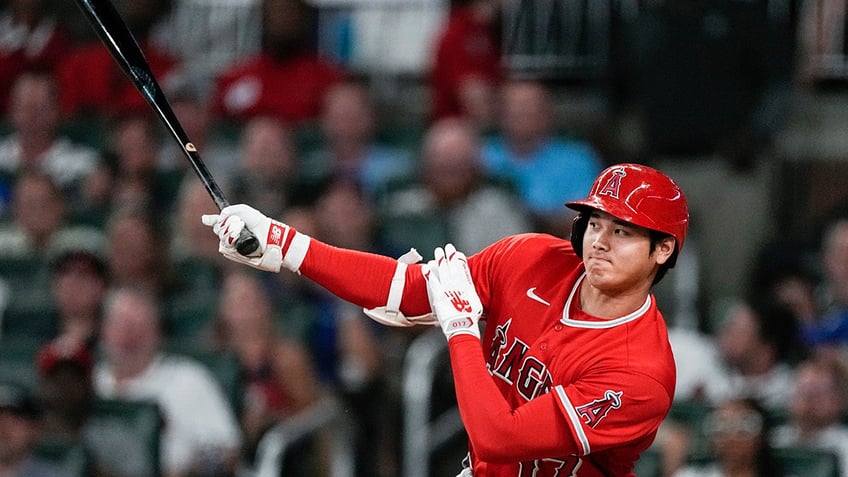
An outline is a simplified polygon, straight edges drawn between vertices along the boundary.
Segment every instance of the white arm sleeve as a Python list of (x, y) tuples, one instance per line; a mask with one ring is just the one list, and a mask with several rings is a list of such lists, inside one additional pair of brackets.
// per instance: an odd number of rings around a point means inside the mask
[(417, 263), (424, 258), (412, 247), (410, 251), (401, 256), (398, 261), (391, 283), (386, 305), (370, 309), (363, 309), (364, 313), (373, 320), (388, 326), (399, 327), (410, 327), (418, 324), (439, 325), (433, 313), (407, 318), (399, 310), (400, 305), (402, 298), (402, 294), (405, 284), (405, 276), (406, 270), (409, 264)]

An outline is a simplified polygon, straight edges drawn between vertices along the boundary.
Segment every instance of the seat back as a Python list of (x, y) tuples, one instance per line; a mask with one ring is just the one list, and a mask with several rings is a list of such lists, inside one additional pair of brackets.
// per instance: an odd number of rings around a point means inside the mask
[(824, 450), (794, 447), (775, 449), (775, 456), (783, 471), (786, 477), (839, 477), (841, 474), (839, 464), (839, 458), (835, 452)]
[(160, 451), (160, 442), (163, 426), (163, 421), (158, 404), (150, 401), (132, 401), (117, 399), (97, 399), (85, 431), (85, 440), (95, 466), (103, 472), (113, 475), (121, 475), (125, 477), (157, 477), (161, 475)]

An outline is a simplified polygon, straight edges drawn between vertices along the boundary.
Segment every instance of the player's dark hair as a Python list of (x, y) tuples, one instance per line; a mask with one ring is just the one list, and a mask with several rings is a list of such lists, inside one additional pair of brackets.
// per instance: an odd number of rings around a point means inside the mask
[[(655, 285), (665, 276), (669, 269), (675, 265), (679, 252), (679, 248), (676, 246), (674, 251), (667, 261), (660, 266), (653, 280), (652, 284)], [(649, 229), (650, 250), (652, 254), (664, 239), (674, 236), (669, 234)]]

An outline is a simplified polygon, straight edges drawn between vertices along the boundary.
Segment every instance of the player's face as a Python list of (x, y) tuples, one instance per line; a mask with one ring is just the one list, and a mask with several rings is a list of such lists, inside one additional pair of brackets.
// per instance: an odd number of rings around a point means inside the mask
[(659, 263), (667, 258), (664, 254), (651, 253), (651, 244), (649, 232), (647, 229), (625, 222), (601, 211), (596, 211), (591, 214), (583, 240), (583, 257), (589, 283), (596, 288), (614, 293), (622, 293), (639, 288), (648, 288)]

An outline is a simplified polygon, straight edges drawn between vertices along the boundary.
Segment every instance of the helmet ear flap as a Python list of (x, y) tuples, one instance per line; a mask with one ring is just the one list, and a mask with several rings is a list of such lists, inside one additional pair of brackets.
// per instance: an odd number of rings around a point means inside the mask
[(588, 225), (589, 217), (589, 213), (581, 212), (573, 219), (570, 236), (570, 240), (574, 250), (578, 257), (582, 258), (582, 243), (585, 232)]

